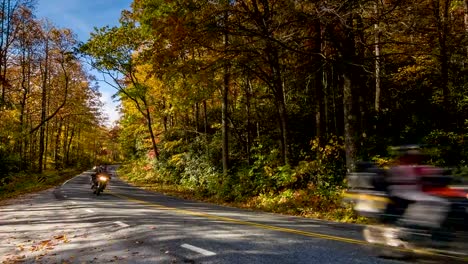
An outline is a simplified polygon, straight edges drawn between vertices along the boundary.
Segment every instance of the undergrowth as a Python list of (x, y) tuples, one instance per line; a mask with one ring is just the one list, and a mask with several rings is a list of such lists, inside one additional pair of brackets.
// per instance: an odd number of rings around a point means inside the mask
[(8, 199), (17, 197), (24, 194), (31, 193), (51, 188), (56, 186), (75, 176), (81, 172), (77, 170), (73, 169), (66, 169), (61, 171), (47, 171), (40, 174), (27, 173), (23, 172), (12, 175), (2, 181), (0, 185), (0, 201)]
[(150, 190), (185, 199), (202, 201), (247, 209), (290, 215), (300, 216), (334, 221), (352, 223), (366, 223), (367, 219), (357, 216), (350, 205), (342, 202), (342, 198), (344, 189), (340, 187), (336, 187), (331, 190), (320, 190), (317, 186), (311, 185), (299, 190), (285, 189), (277, 192), (273, 191), (247, 195), (244, 191), (243, 196), (236, 196), (233, 200), (232, 196), (239, 195), (243, 193), (234, 189), (240, 189), (240, 186), (233, 186), (231, 190), (234, 194), (230, 196), (221, 196), (222, 190), (217, 194), (204, 188), (196, 188), (189, 186), (158, 180), (160, 176), (155, 176), (155, 171), (143, 166), (141, 161), (135, 161), (120, 167), (119, 172), (119, 177), (139, 187)]

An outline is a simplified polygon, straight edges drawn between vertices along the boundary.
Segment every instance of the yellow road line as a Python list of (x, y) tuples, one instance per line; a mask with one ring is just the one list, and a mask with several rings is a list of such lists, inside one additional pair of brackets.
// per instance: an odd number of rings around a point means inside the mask
[[(365, 245), (370, 245), (367, 241), (335, 236), (317, 233), (298, 230), (262, 224), (253, 222), (245, 221), (227, 217), (220, 216), (204, 213), (170, 207), (137, 199), (121, 194), (110, 192), (110, 194), (120, 198), (162, 210), (166, 210), (187, 215), (189, 215), (232, 223), (256, 227), (271, 230), (288, 233), (301, 235), (309, 237), (318, 238), (354, 244)], [(393, 248), (395, 250), (406, 252), (415, 252), (421, 254), (435, 256), (447, 257), (468, 262), (468, 257), (463, 257), (451, 256), (424, 249), (415, 249)], [(372, 246), (382, 246), (380, 245), (372, 244)]]

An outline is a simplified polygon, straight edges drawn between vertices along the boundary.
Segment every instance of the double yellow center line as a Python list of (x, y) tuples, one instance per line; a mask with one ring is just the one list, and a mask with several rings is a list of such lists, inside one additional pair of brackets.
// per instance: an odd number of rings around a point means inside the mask
[[(151, 202), (136, 199), (119, 193), (109, 192), (110, 194), (125, 200), (131, 201), (140, 204), (162, 210), (166, 210), (182, 214), (194, 216), (236, 224), (250, 226), (265, 229), (310, 237), (342, 242), (353, 244), (366, 245), (370, 245), (367, 241), (360, 240), (317, 233), (281, 227), (240, 220), (232, 218), (214, 215), (205, 213), (170, 207)], [(463, 261), (468, 263), (468, 257), (451, 256), (433, 251), (422, 249), (415, 249), (393, 248), (403, 252), (415, 252), (420, 254), (436, 256), (447, 257)], [(380, 245), (371, 244), (375, 247)]]

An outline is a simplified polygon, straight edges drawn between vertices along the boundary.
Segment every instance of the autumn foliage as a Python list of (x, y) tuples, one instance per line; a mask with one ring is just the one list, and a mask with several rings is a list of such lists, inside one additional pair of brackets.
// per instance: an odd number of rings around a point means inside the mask
[[(467, 84), (468, 7), (466, 1), (451, 0), (381, 1), (276, 1), (134, 0), (130, 10), (123, 11), (119, 26), (97, 29), (80, 50), (92, 57), (96, 68), (114, 77), (116, 91), (122, 100), (123, 117), (120, 122), (120, 143), (127, 158), (136, 160), (125, 169), (132, 179), (148, 183), (165, 184), (187, 189), (204, 197), (217, 197), (229, 201), (281, 197), (275, 205), (290, 204), (286, 200), (312, 196), (311, 200), (335, 202), (334, 197), (339, 196), (344, 174), (353, 168), (357, 160), (388, 157), (387, 146), (413, 143), (430, 144), (436, 155), (431, 162), (447, 166), (464, 167), (467, 161)], [(154, 159), (147, 156), (148, 151), (155, 153)]]

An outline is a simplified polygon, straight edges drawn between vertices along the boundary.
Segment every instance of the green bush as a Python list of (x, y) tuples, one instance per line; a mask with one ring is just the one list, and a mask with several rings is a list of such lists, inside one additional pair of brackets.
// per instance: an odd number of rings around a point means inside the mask
[(251, 208), (256, 208), (269, 211), (310, 216), (337, 220), (356, 221), (356, 216), (351, 209), (342, 206), (343, 179), (345, 171), (344, 148), (340, 139), (333, 137), (322, 145), (316, 138), (310, 142), (310, 150), (303, 160), (295, 166), (281, 164), (280, 153), (277, 148), (270, 148), (265, 146), (272, 146), (272, 142), (258, 142), (251, 150), (251, 165), (240, 162), (233, 166), (227, 176), (222, 174), (221, 159), (221, 144), (219, 134), (210, 138), (203, 136), (180, 139), (168, 137), (161, 145), (161, 154), (159, 159), (149, 160), (147, 157), (132, 161), (132, 166), (124, 165), (121, 169), (121, 173), (125, 173), (128, 180), (145, 185), (156, 183), (156, 189), (182, 195), (188, 195), (199, 198), (231, 203), (239, 203)]
[(439, 130), (435, 130), (428, 135), (424, 138), (424, 142), (428, 145), (428, 153), (431, 159), (430, 162), (435, 165), (441, 166), (445, 166), (456, 167), (461, 166), (468, 165), (468, 144), (466, 144), (467, 135), (460, 133), (450, 132)]
[(20, 169), (20, 165), (21, 161), (19, 156), (14, 154), (9, 153), (4, 149), (0, 146), (0, 186), (1, 186), (7, 182), (10, 178), (9, 176), (13, 173), (18, 173)]
[(316, 155), (312, 158), (306, 158), (306, 160), (300, 162), (294, 171), (294, 176), (298, 181), (298, 187), (304, 187), (311, 184), (320, 189), (327, 190), (327, 189), (342, 185), (346, 170), (345, 166), (344, 147), (343, 143), (337, 137), (333, 137), (324, 145), (319, 144), (319, 139), (313, 139), (311, 142), (311, 151)]

